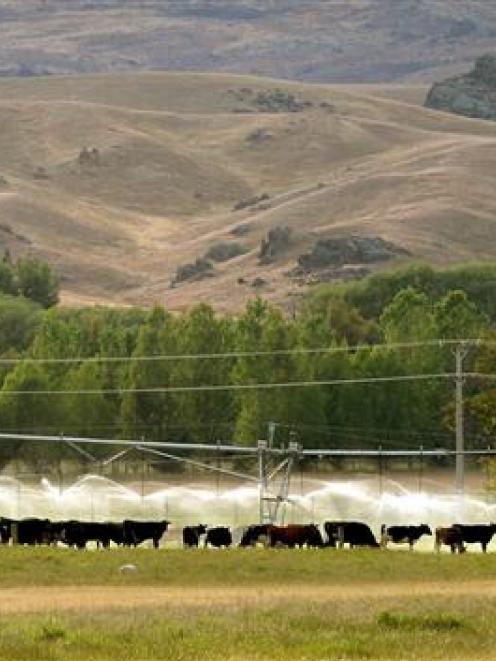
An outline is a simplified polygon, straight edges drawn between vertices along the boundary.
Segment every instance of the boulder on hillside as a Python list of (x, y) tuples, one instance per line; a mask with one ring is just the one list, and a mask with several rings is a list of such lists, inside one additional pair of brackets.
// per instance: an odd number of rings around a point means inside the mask
[(290, 92), (277, 88), (262, 90), (255, 90), (244, 87), (236, 90), (232, 89), (228, 91), (229, 96), (239, 102), (245, 104), (241, 107), (237, 105), (232, 112), (246, 112), (251, 110), (255, 110), (260, 113), (291, 113), (302, 112), (307, 109), (313, 107), (313, 102), (299, 98)]
[(211, 277), (215, 275), (214, 269), (212, 263), (208, 260), (204, 258), (199, 258), (194, 262), (181, 265), (177, 268), (176, 273), (171, 283), (172, 289), (177, 284), (187, 281), (197, 281), (207, 277)]
[(230, 230), (230, 234), (234, 236), (240, 237), (245, 236), (251, 232), (252, 230), (252, 226), (248, 223), (242, 223), (238, 225), (237, 225)]
[(78, 155), (78, 161), (79, 165), (84, 166), (96, 166), (100, 165), (100, 153), (98, 149), (94, 147), (90, 149), (87, 147), (85, 145)]
[(258, 256), (261, 264), (269, 264), (286, 251), (289, 246), (291, 245), (292, 233), (290, 228), (286, 226), (276, 226), (268, 232), (267, 236), (262, 239)]
[(265, 193), (261, 193), (263, 194), (252, 196), (253, 197), (243, 199), (237, 202), (233, 207), (232, 211), (239, 211), (251, 207), (255, 206), (262, 202), (264, 202), (270, 199), (269, 194)]
[(494, 120), (496, 116), (496, 54), (486, 54), (477, 59), (473, 70), (469, 73), (453, 77), (433, 85), (428, 94), (425, 103), (427, 107), (470, 117)]
[(368, 264), (387, 260), (397, 256), (409, 255), (408, 251), (379, 237), (348, 236), (328, 239), (319, 239), (310, 252), (301, 255), (298, 259), (298, 265), (302, 272), (309, 272), (320, 269), (356, 264)]
[(215, 244), (209, 248), (205, 254), (205, 259), (217, 262), (224, 262), (244, 254), (248, 251), (243, 245), (237, 242), (223, 242)]

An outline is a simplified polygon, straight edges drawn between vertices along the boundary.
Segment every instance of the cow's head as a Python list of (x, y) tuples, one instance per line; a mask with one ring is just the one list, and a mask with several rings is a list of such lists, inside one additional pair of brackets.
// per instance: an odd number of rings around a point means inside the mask
[(491, 523), (490, 526), (489, 526), (493, 535), (496, 533), (496, 523)]
[(430, 535), (432, 535), (432, 531), (430, 527), (426, 524), (421, 524), (420, 526), (420, 530), (421, 534)]
[(197, 527), (197, 534), (200, 535), (205, 534), (207, 531), (207, 525), (205, 524), (199, 524)]

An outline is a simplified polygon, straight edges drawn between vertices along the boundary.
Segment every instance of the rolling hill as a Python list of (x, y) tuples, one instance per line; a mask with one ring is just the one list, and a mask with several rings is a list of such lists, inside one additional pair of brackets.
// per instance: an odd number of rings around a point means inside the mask
[(496, 4), (489, 0), (143, 0), (3, 0), (0, 4), (0, 75), (80, 74), (159, 69), (176, 70), (195, 70), (252, 74), (309, 81), (340, 82), (433, 81), (463, 70), (481, 53), (493, 49), (496, 32)]
[[(328, 277), (328, 272), (295, 272), (299, 257), (332, 238), (378, 238), (397, 249), (397, 257), (365, 265), (372, 269), (407, 259), (424, 259), (440, 264), (496, 257), (496, 191), (493, 178), (496, 162), (496, 125), (422, 108), (426, 88), (410, 86), (314, 85), (226, 74), (143, 73), (135, 74), (7, 79), (0, 82), (0, 241), (15, 254), (32, 253), (47, 259), (62, 274), (63, 300), (68, 303), (150, 304), (159, 301), (174, 309), (210, 299), (219, 309), (237, 310), (255, 291), (286, 306), (304, 291), (307, 282)], [(183, 267), (205, 257), (213, 247), (226, 260), (194, 265), (204, 277), (195, 280)], [(260, 260), (261, 242), (270, 248)], [(272, 231), (284, 235), (281, 243)]]

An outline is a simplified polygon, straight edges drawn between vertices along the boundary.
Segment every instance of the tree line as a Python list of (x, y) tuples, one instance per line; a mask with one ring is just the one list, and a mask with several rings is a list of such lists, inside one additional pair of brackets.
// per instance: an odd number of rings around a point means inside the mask
[[(485, 264), (438, 270), (423, 265), (375, 275), (353, 284), (320, 286), (304, 299), (294, 319), (260, 298), (254, 298), (238, 316), (218, 315), (208, 304), (201, 304), (184, 313), (172, 313), (157, 305), (152, 310), (96, 307), (76, 309), (53, 306), (21, 296), (3, 295), (0, 299), (0, 429), (28, 433), (62, 433), (80, 436), (199, 442), (226, 440), (245, 445), (267, 436), (270, 422), (276, 444), (295, 438), (308, 447), (453, 447), (453, 379), (432, 378), (428, 380), (365, 382), (377, 378), (454, 372), (453, 346), (432, 344), (435, 339), (485, 338), (488, 343), (471, 349), (464, 363), (467, 371), (489, 373), (496, 371), (496, 295), (496, 265)], [(490, 379), (466, 380), (468, 444), (486, 446), (494, 433), (496, 392)], [(37, 459), (32, 445), (5, 440), (0, 446), (0, 461), (5, 463), (15, 456)], [(247, 385), (321, 382), (342, 380), (350, 383), (300, 387), (240, 388)], [(38, 449), (44, 459), (60, 456), (60, 448)], [(158, 360), (138, 360), (152, 356), (170, 357)], [(84, 360), (125, 357), (131, 360)], [(426, 344), (406, 347), (397, 345), (420, 342)], [(80, 362), (63, 362), (68, 358), (79, 358)], [(42, 362), (38, 359), (55, 359), (60, 362)]]

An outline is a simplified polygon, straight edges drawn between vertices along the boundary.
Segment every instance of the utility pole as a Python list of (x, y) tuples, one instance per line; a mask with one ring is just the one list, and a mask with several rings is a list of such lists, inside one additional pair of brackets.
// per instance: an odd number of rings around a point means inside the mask
[(258, 451), (258, 472), (259, 494), (259, 520), (260, 524), (269, 523), (270, 514), (269, 516), (266, 509), (267, 487), (267, 479), (265, 461), (265, 452), (267, 449), (267, 441), (263, 440), (259, 440), (257, 445)]
[(271, 420), (268, 424), (268, 447), (271, 448), (273, 447), (275, 437), (276, 427), (276, 423), (272, 421)]
[(467, 354), (468, 350), (465, 343), (461, 342), (456, 346), (455, 353), (456, 366), (455, 387), (455, 425), (456, 447), (456, 457), (455, 484), (456, 492), (460, 494), (464, 493), (465, 456), (464, 455), (464, 413), (463, 390), (464, 379), (463, 372), (463, 361)]

